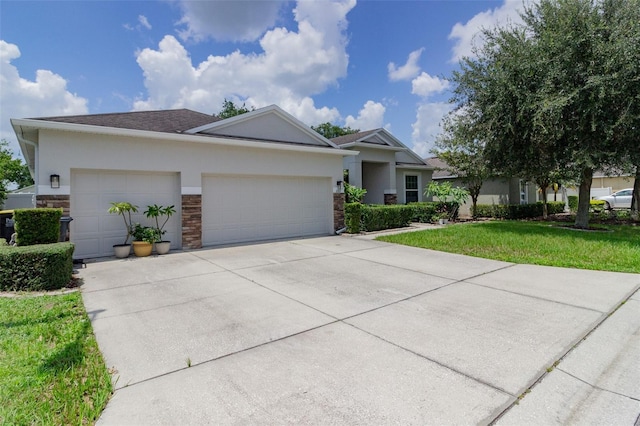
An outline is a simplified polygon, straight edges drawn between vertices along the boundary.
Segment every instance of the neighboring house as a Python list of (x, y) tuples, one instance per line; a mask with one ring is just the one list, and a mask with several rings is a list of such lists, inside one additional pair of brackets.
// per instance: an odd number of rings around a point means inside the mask
[[(591, 190), (596, 190), (597, 194), (592, 193), (592, 196), (608, 195), (612, 193), (626, 188), (633, 187), (635, 176), (627, 173), (620, 173), (611, 172), (609, 176), (602, 171), (595, 171), (592, 180)], [(605, 189), (605, 191), (598, 191), (598, 189)]]
[(30, 186), (14, 190), (7, 192), (7, 197), (3, 205), (0, 205), (0, 210), (12, 210), (24, 208), (33, 208), (35, 205), (35, 186), (32, 185)]
[(368, 204), (399, 204), (427, 200), (423, 195), (424, 189), (430, 180), (433, 169), (411, 150), (403, 144), (388, 131), (381, 128), (333, 138), (332, 142), (344, 150), (359, 150), (359, 155), (344, 157), (344, 168), (347, 174), (346, 178), (349, 184), (368, 190), (363, 201)]
[(106, 213), (111, 202), (128, 201), (139, 206), (140, 212), (134, 216), (133, 222), (147, 223), (142, 213), (149, 204), (175, 205), (177, 212), (168, 222), (165, 238), (172, 241), (172, 247), (189, 249), (224, 244), (313, 235), (327, 235), (344, 226), (342, 181), (343, 177), (343, 158), (358, 154), (343, 150), (276, 106), (271, 106), (222, 120), (217, 117), (185, 109), (11, 120), (27, 164), (34, 174), (37, 207), (62, 207), (65, 215), (73, 217), (70, 227), (70, 240), (75, 243), (75, 258), (112, 256), (114, 244), (122, 243), (124, 239), (122, 217)]
[[(516, 178), (491, 178), (484, 181), (478, 199), (478, 204), (523, 204), (534, 203), (538, 201), (537, 187), (534, 183), (524, 180)], [(433, 173), (433, 181), (450, 181), (453, 186), (466, 187), (460, 176), (450, 171), (448, 164), (437, 157), (425, 158), (425, 162), (435, 169)], [(471, 215), (471, 209), (472, 203), (470, 198), (460, 209), (460, 215)]]

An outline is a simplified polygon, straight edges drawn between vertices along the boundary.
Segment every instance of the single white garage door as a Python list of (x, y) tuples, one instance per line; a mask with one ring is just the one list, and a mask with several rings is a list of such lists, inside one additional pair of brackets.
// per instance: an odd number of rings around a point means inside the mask
[(172, 242), (171, 246), (178, 249), (181, 245), (180, 220), (181, 203), (178, 173), (156, 173), (84, 170), (72, 170), (71, 179), (71, 215), (73, 220), (70, 224), (71, 240), (75, 245), (74, 258), (87, 258), (113, 255), (113, 245), (123, 243), (126, 235), (125, 226), (121, 216), (107, 213), (111, 202), (128, 201), (139, 207), (138, 213), (132, 216), (134, 223), (138, 222), (144, 225), (153, 225), (143, 214), (148, 205), (156, 204), (165, 206), (174, 205), (177, 213), (173, 215), (165, 227), (167, 231), (163, 238)]
[(281, 177), (267, 176), (216, 176), (203, 176), (202, 217), (203, 245), (215, 245), (282, 238), (328, 234), (332, 231), (333, 206), (331, 180), (326, 178)]

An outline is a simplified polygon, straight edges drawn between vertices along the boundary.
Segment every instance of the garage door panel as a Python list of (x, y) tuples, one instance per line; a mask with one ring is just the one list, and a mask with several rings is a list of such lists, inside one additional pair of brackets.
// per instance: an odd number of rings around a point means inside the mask
[(100, 257), (113, 255), (113, 245), (123, 243), (125, 238), (124, 223), (121, 216), (109, 214), (108, 210), (112, 202), (128, 201), (139, 207), (139, 212), (132, 215), (132, 222), (151, 226), (155, 223), (146, 218), (143, 213), (147, 205), (155, 204), (162, 205), (175, 205), (177, 212), (167, 223), (164, 239), (172, 241), (171, 248), (179, 248), (181, 244), (180, 223), (180, 192), (178, 173), (151, 173), (116, 171), (99, 171), (73, 170), (72, 174), (71, 197), (71, 214), (74, 219), (71, 223), (71, 239), (76, 244), (74, 256), (80, 258)]
[(325, 234), (331, 231), (332, 211), (331, 180), (327, 178), (309, 178), (262, 176), (204, 176), (203, 181), (202, 217), (203, 225), (203, 245), (212, 245), (301, 236)]

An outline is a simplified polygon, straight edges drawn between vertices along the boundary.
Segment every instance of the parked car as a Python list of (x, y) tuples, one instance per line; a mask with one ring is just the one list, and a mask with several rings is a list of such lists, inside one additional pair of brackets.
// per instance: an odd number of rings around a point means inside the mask
[(631, 208), (631, 203), (633, 190), (632, 188), (628, 188), (616, 192), (610, 195), (599, 197), (596, 199), (606, 201), (604, 206), (607, 210), (615, 208)]

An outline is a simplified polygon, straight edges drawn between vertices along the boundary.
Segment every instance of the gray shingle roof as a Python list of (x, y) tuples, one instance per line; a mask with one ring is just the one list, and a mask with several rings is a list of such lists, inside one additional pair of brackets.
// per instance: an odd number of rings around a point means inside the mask
[(170, 133), (180, 133), (186, 130), (194, 128), (221, 120), (217, 117), (187, 109), (175, 109), (172, 110), (147, 111), (70, 116), (44, 117), (34, 118), (39, 120), (108, 127)]
[(363, 131), (356, 133), (337, 137), (330, 140), (338, 146), (354, 142), (371, 134), (379, 130), (380, 129), (372, 129), (374, 130)]
[(432, 177), (433, 179), (444, 178), (451, 178), (458, 177), (456, 173), (449, 171), (449, 165), (438, 157), (432, 157), (424, 159), (425, 163), (430, 166), (435, 168), (434, 169)]

